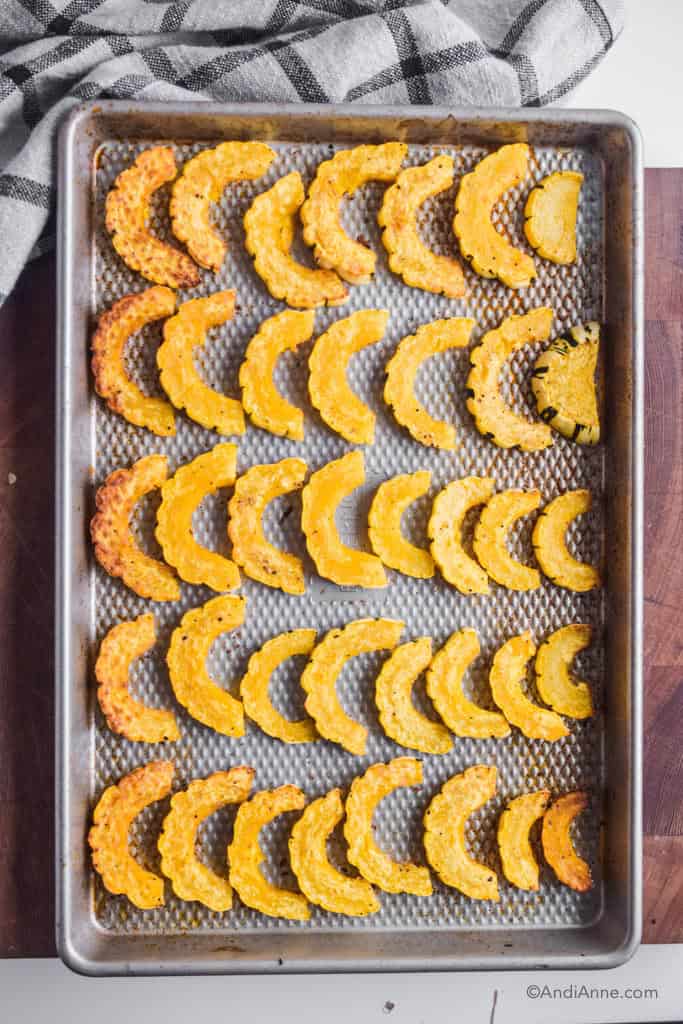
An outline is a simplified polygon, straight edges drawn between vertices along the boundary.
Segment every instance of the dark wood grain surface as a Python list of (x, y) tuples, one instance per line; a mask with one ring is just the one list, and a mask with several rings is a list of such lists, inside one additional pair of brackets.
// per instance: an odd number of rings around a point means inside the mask
[[(0, 956), (45, 956), (54, 954), (53, 715), (53, 511), (54, 334), (55, 312), (54, 257), (45, 257), (25, 271), (15, 292), (0, 311)], [(645, 570), (645, 750), (644, 939), (649, 942), (683, 941), (683, 552), (682, 506), (683, 474), (683, 170), (647, 171), (647, 206)]]

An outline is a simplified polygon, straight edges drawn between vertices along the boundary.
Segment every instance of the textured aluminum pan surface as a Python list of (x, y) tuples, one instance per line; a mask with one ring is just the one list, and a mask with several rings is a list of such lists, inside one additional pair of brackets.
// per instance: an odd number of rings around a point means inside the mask
[[(382, 910), (370, 919), (347, 919), (315, 909), (307, 924), (273, 920), (235, 903), (231, 912), (219, 915), (169, 895), (164, 909), (144, 913), (104, 891), (82, 850), (89, 810), (104, 787), (152, 757), (171, 757), (176, 765), (175, 789), (218, 768), (246, 762), (256, 768), (259, 789), (294, 782), (312, 798), (349, 781), (371, 763), (410, 753), (382, 735), (371, 697), (380, 656), (356, 658), (339, 682), (344, 704), (370, 728), (368, 754), (359, 759), (326, 742), (289, 748), (249, 724), (242, 740), (220, 736), (177, 710), (183, 738), (177, 743), (152, 747), (128, 742), (110, 733), (93, 703), (92, 666), (98, 642), (113, 624), (149, 609), (149, 605), (93, 565), (83, 538), (94, 490), (112, 470), (151, 452), (166, 452), (172, 469), (222, 440), (178, 414), (176, 437), (161, 439), (128, 424), (94, 398), (86, 369), (89, 321), (116, 299), (147, 284), (119, 261), (103, 229), (103, 200), (116, 175), (152, 142), (174, 143), (179, 164), (198, 149), (227, 137), (266, 137), (279, 153), (265, 178), (228, 188), (214, 215), (231, 251), (218, 277), (205, 273), (192, 296), (235, 287), (239, 311), (230, 323), (213, 331), (199, 366), (209, 384), (237, 396), (237, 372), (246, 344), (262, 321), (282, 308), (256, 277), (243, 245), (242, 218), (254, 195), (292, 169), (309, 181), (320, 161), (347, 142), (402, 137), (411, 143), (407, 163), (420, 163), (444, 149), (456, 159), (456, 179), (524, 123), (491, 116), (498, 124), (439, 132), (440, 111), (412, 112), (409, 127), (393, 115), (321, 108), (293, 113), (222, 112), (201, 104), (194, 116), (137, 108), (123, 121), (124, 108), (114, 104), (76, 117), (64, 137), (63, 180), (75, 202), (62, 195), (62, 414), (60, 446), (61, 582), (61, 769), (62, 846), (60, 945), (66, 961), (83, 970), (205, 970), (524, 966), (534, 963), (616, 963), (632, 941), (638, 909), (633, 877), (639, 807), (629, 797), (627, 821), (610, 811), (611, 788), (637, 783), (638, 755), (626, 749), (637, 728), (638, 670), (617, 675), (608, 644), (614, 628), (613, 588), (626, 586), (632, 613), (637, 599), (624, 551), (615, 567), (611, 560), (613, 469), (621, 424), (610, 414), (606, 444), (590, 451), (560, 439), (540, 453), (503, 452), (478, 435), (464, 405), (467, 351), (450, 353), (422, 369), (416, 391), (431, 410), (456, 424), (460, 446), (454, 453), (424, 449), (397, 427), (381, 398), (383, 367), (399, 339), (436, 317), (470, 315), (477, 321), (473, 342), (508, 314), (547, 304), (555, 310), (554, 334), (588, 318), (607, 322), (606, 348), (617, 343), (610, 300), (608, 221), (613, 228), (609, 161), (591, 130), (571, 132), (572, 119), (565, 114), (535, 139), (530, 179), (500, 205), (495, 216), (521, 241), (521, 210), (528, 185), (554, 169), (579, 169), (585, 176), (579, 221), (579, 260), (567, 269), (538, 260), (539, 277), (529, 289), (517, 293), (467, 271), (468, 295), (458, 302), (406, 287), (388, 271), (375, 222), (382, 188), (370, 185), (344, 211), (351, 235), (366, 238), (379, 255), (375, 281), (352, 290), (346, 306), (316, 312), (316, 333), (356, 308), (385, 307), (392, 313), (384, 340), (354, 358), (349, 374), (352, 385), (377, 413), (376, 441), (365, 450), (367, 485), (342, 508), (340, 520), (347, 539), (367, 549), (365, 526), (369, 501), (377, 483), (399, 472), (432, 470), (431, 496), (414, 504), (404, 526), (416, 543), (423, 543), (430, 498), (450, 480), (469, 473), (493, 475), (498, 487), (539, 487), (546, 501), (568, 488), (589, 487), (595, 508), (575, 537), (588, 560), (608, 559), (607, 590), (574, 595), (545, 581), (539, 590), (522, 595), (494, 586), (486, 598), (464, 598), (441, 580), (419, 581), (393, 573), (386, 591), (344, 591), (320, 579), (307, 560), (307, 594), (298, 599), (244, 579), (247, 613), (243, 628), (218, 640), (208, 662), (212, 675), (233, 692), (252, 651), (281, 630), (313, 625), (319, 633), (359, 617), (383, 615), (405, 620), (404, 640), (429, 634), (438, 648), (454, 629), (472, 625), (480, 635), (483, 653), (471, 677), (472, 692), (487, 703), (486, 670), (495, 649), (510, 636), (530, 627), (537, 640), (561, 625), (578, 620), (595, 626), (595, 644), (579, 666), (592, 684), (599, 714), (587, 723), (572, 722), (570, 737), (551, 745), (525, 739), (516, 729), (506, 741), (455, 740), (451, 755), (423, 757), (424, 785), (386, 799), (376, 818), (377, 838), (394, 855), (423, 861), (420, 822), (427, 803), (447, 777), (478, 761), (497, 764), (498, 794), (471, 822), (469, 838), (474, 854), (496, 867), (495, 829), (499, 812), (513, 795), (546, 785), (558, 794), (581, 786), (593, 795), (576, 840), (597, 878), (593, 892), (581, 896), (557, 884), (544, 868), (540, 893), (524, 894), (503, 882), (499, 904), (474, 902), (436, 882), (432, 898), (382, 895)], [(315, 416), (306, 395), (307, 345), (302, 354), (280, 361), (278, 385), (306, 414), (306, 439), (300, 445), (250, 427), (239, 443), (238, 469), (296, 454), (313, 470), (350, 448)], [(158, 645), (133, 668), (132, 690), (152, 706), (174, 706), (162, 654), (184, 611), (212, 597), (210, 590), (184, 585), (180, 603), (156, 606)], [(305, 558), (297, 500), (274, 501), (265, 521), (270, 538)], [(154, 356), (161, 329), (155, 324), (134, 340), (127, 351), (131, 374), (146, 390), (157, 391)], [(452, 251), (452, 191), (425, 206), (421, 229), (438, 251)], [(223, 872), (233, 813), (220, 813), (201, 832), (200, 849), (207, 862)], [(131, 838), (142, 861), (158, 867), (155, 839), (168, 803), (161, 802), (139, 817)], [(194, 517), (199, 541), (226, 552), (224, 493)], [(263, 833), (270, 878), (289, 884), (285, 839), (292, 820), (287, 817)], [(286, 714), (301, 713), (294, 663), (276, 677), (273, 697)], [(514, 359), (507, 395), (522, 410), (529, 399), (521, 386), (540, 345)], [(144, 503), (135, 525), (142, 545), (153, 552), (154, 501)], [(630, 386), (635, 359), (616, 376), (606, 356), (607, 407), (614, 409), (610, 388)], [(618, 478), (619, 507), (637, 516), (636, 483)], [(167, 236), (166, 196), (162, 190), (152, 211), (155, 231)], [(611, 749), (616, 687), (629, 706)], [(524, 559), (530, 557), (529, 524), (513, 535), (513, 550)], [(616, 904), (615, 877), (627, 870), (619, 886), (629, 897), (627, 921)], [(614, 774), (615, 755), (628, 767), (623, 779)], [(637, 642), (631, 622), (623, 622), (624, 635)], [(638, 433), (631, 415), (623, 430)], [(617, 120), (615, 130), (633, 139)], [(619, 230), (633, 230), (633, 216)]]

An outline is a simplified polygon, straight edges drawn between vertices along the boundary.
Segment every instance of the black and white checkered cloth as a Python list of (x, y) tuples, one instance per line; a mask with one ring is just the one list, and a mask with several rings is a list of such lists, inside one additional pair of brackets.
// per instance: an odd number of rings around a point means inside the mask
[(3, 258), (0, 262), (0, 302), (8, 295), (28, 258), (50, 246), (54, 204), (55, 130), (67, 111), (84, 99), (109, 98), (152, 100), (284, 101), (537, 106), (560, 100), (589, 73), (611, 46), (623, 24), (623, 0), (331, 0), (0, 0), (0, 234)]

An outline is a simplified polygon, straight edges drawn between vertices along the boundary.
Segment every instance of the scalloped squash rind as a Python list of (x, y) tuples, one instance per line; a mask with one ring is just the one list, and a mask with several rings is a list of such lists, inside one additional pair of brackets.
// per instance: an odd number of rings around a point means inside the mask
[(567, 334), (554, 340), (550, 345), (537, 359), (531, 377), (531, 385), (540, 418), (569, 440), (579, 444), (597, 444), (600, 439), (600, 422), (595, 378), (600, 342), (600, 324), (592, 321), (571, 328)]

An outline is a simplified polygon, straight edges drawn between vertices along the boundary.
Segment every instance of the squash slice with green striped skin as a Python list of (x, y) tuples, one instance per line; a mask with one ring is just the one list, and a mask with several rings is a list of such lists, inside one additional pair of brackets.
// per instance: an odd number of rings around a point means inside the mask
[(463, 629), (452, 634), (446, 643), (435, 655), (427, 671), (426, 690), (437, 712), (449, 729), (459, 737), (469, 737), (477, 739), (502, 738), (510, 734), (510, 727), (502, 714), (482, 708), (466, 697), (463, 688), (463, 677), (468, 668), (481, 651), (477, 633), (472, 629)]
[(569, 440), (579, 444), (597, 444), (600, 439), (600, 423), (595, 376), (600, 344), (600, 325), (596, 322), (589, 322), (584, 325), (572, 327), (567, 334), (553, 341), (550, 345), (537, 359), (531, 378), (531, 385), (541, 419)]
[(535, 822), (542, 818), (547, 808), (551, 795), (549, 790), (545, 789), (519, 796), (511, 801), (499, 819), (497, 838), (503, 872), (508, 881), (516, 887), (528, 891), (539, 891), (539, 867), (534, 855), (529, 839), (529, 833)]
[(523, 691), (522, 684), (526, 676), (526, 665), (537, 651), (529, 631), (510, 639), (500, 647), (494, 656), (489, 678), (493, 699), (508, 721), (529, 738), (554, 742), (569, 734), (569, 730), (558, 714), (534, 704)]
[(315, 645), (316, 633), (315, 629), (297, 629), (277, 636), (266, 642), (249, 660), (247, 671), (240, 684), (240, 693), (246, 714), (267, 734), (288, 744), (312, 742), (319, 738), (312, 719), (306, 718), (295, 721), (285, 718), (273, 705), (269, 696), (269, 686), (274, 672), (284, 661), (297, 655), (310, 655)]
[(566, 534), (569, 527), (575, 518), (590, 511), (592, 503), (591, 494), (589, 490), (576, 490), (561, 494), (546, 505), (540, 513), (533, 530), (532, 541), (536, 558), (544, 574), (557, 585), (578, 592), (585, 592), (600, 586), (601, 582), (599, 573), (593, 566), (576, 560), (567, 549)]
[(536, 276), (536, 265), (531, 256), (513, 245), (497, 230), (492, 221), (494, 208), (505, 192), (521, 183), (527, 173), (530, 146), (520, 143), (503, 146), (480, 161), (473, 170), (462, 178), (456, 199), (453, 229), (459, 241), (462, 254), (479, 275), (489, 278), (497, 278), (509, 287), (516, 289), (527, 287)]
[(428, 718), (416, 709), (412, 701), (412, 693), (415, 682), (431, 661), (432, 651), (431, 638), (424, 637), (415, 641), (401, 645), (394, 650), (382, 667), (375, 683), (375, 699), (379, 714), (380, 723), (386, 735), (403, 746), (430, 754), (446, 754), (452, 749), (452, 740), (448, 731), (443, 725)]
[(462, 541), (463, 523), (468, 512), (478, 505), (487, 502), (491, 497), (495, 484), (491, 477), (466, 477), (452, 482), (436, 496), (428, 526), (431, 553), (445, 580), (465, 595), (489, 593), (488, 575), (465, 550)]
[(161, 385), (175, 407), (186, 411), (188, 417), (208, 429), (227, 436), (243, 434), (245, 429), (243, 409), (240, 402), (209, 387), (201, 378), (194, 364), (194, 350), (204, 347), (208, 330), (224, 323), (232, 318), (235, 304), (235, 291), (223, 291), (183, 303), (174, 316), (164, 322), (163, 341), (157, 352), (157, 364), (160, 370)]
[(382, 241), (389, 256), (388, 262), (391, 270), (402, 278), (407, 285), (446, 296), (453, 299), (462, 297), (466, 292), (465, 278), (461, 266), (456, 260), (437, 253), (427, 247), (421, 237), (417, 227), (416, 218), (419, 209), (426, 200), (448, 189), (453, 182), (454, 158), (446, 154), (440, 154), (424, 165), (407, 168), (400, 172), (394, 184), (386, 190), (378, 216), (378, 224), (383, 228)]
[(314, 247), (314, 257), (320, 266), (335, 271), (345, 280), (353, 284), (367, 283), (373, 275), (377, 256), (366, 246), (348, 236), (341, 223), (340, 210), (343, 197), (352, 193), (371, 180), (394, 181), (407, 151), (407, 145), (396, 142), (389, 142), (378, 145), (363, 145), (337, 152), (333, 157), (318, 166), (315, 177), (309, 188), (308, 196), (301, 209), (304, 239), (307, 244)]
[(544, 178), (530, 192), (525, 205), (525, 234), (529, 243), (539, 256), (558, 264), (570, 264), (575, 262), (577, 250), (576, 237), (576, 223), (579, 199), (583, 178), (582, 173), (571, 171), (555, 172)]
[(390, 407), (398, 423), (407, 429), (414, 439), (424, 445), (448, 450), (456, 448), (456, 433), (453, 425), (433, 418), (415, 396), (414, 389), (416, 375), (421, 365), (426, 359), (454, 348), (462, 348), (467, 346), (475, 321), (467, 318), (448, 318), (434, 321), (419, 327), (416, 333), (403, 338), (386, 367), (387, 375), (384, 390), (384, 400)]
[(499, 901), (497, 873), (486, 865), (473, 859), (466, 849), (465, 834), (468, 818), (495, 795), (497, 771), (494, 766), (476, 765), (450, 778), (430, 803), (424, 817), (424, 845), (428, 861), (443, 883), (458, 890), (473, 899)]
[(581, 719), (590, 718), (593, 714), (593, 704), (589, 685), (585, 682), (572, 679), (571, 666), (576, 655), (590, 645), (592, 637), (592, 629), (590, 625), (576, 623), (560, 628), (549, 635), (539, 647), (535, 662), (536, 686), (542, 700), (557, 712), (570, 718)]
[(393, 477), (379, 486), (371, 504), (368, 519), (368, 532), (372, 549), (385, 565), (411, 577), (428, 579), (434, 575), (434, 562), (429, 552), (412, 544), (401, 533), (401, 519), (408, 506), (428, 492), (432, 474), (427, 470)]
[(300, 888), (309, 901), (328, 911), (349, 916), (364, 916), (377, 912), (380, 908), (380, 903), (372, 887), (365, 879), (344, 874), (331, 864), (327, 852), (327, 842), (334, 829), (341, 821), (344, 815), (344, 807), (339, 789), (335, 789), (309, 804), (293, 827), (289, 841), (290, 862)]
[(484, 507), (474, 531), (473, 546), (476, 557), (485, 570), (499, 585), (518, 591), (536, 590), (541, 584), (541, 576), (537, 569), (520, 563), (511, 556), (506, 545), (507, 534), (515, 521), (538, 508), (541, 501), (540, 491), (507, 490), (493, 495)]
[(344, 834), (348, 847), (348, 859), (367, 881), (390, 893), (407, 893), (420, 896), (432, 895), (432, 884), (428, 868), (411, 863), (397, 862), (381, 849), (374, 838), (372, 826), (374, 813), (379, 802), (399, 787), (422, 784), (422, 761), (408, 757), (399, 757), (386, 764), (373, 764), (363, 775), (353, 780), (346, 802), (346, 820), (344, 826)]
[(508, 317), (497, 328), (486, 333), (481, 342), (470, 353), (471, 368), (467, 381), (467, 406), (480, 433), (502, 448), (518, 447), (523, 451), (534, 451), (544, 449), (553, 443), (553, 434), (546, 423), (531, 422), (515, 412), (505, 401), (500, 389), (500, 377), (509, 358), (526, 345), (548, 339), (554, 312), (548, 307), (540, 307), (522, 315)]
[(578, 791), (560, 796), (545, 813), (543, 821), (542, 836), (543, 851), (546, 860), (555, 873), (559, 881), (577, 892), (587, 892), (592, 888), (593, 882), (590, 867), (576, 852), (570, 834), (570, 828), (573, 821), (588, 806), (588, 795), (584, 792)]

